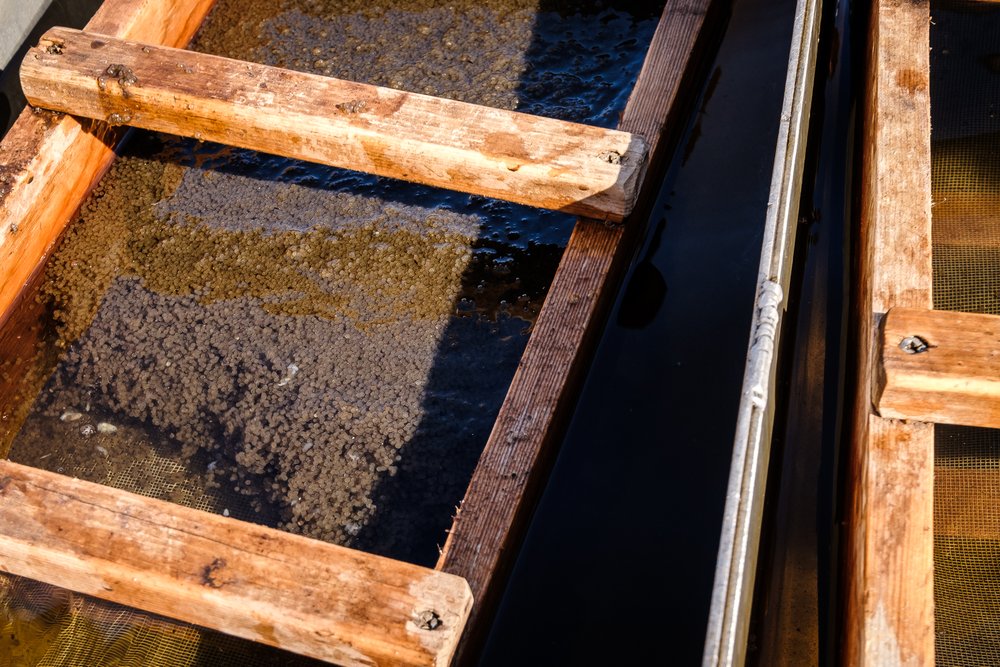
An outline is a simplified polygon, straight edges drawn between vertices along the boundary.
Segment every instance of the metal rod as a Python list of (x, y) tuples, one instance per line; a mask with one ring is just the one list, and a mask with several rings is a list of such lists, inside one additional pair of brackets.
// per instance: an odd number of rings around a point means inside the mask
[(785, 91), (769, 196), (752, 326), (733, 451), (702, 667), (744, 665), (758, 552), (774, 413), (774, 393), (773, 389), (784, 297), (788, 289), (792, 264), (823, 0), (798, 0)]

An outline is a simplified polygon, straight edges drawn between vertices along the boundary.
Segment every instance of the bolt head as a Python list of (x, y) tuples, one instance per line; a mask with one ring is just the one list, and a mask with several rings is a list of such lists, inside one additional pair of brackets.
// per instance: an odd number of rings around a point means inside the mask
[(927, 351), (930, 347), (926, 340), (925, 340), (919, 336), (907, 336), (901, 340), (898, 346), (903, 351), (908, 354), (918, 354)]
[(425, 610), (418, 613), (416, 619), (417, 626), (425, 630), (435, 630), (442, 626), (442, 622), (441, 618), (434, 610)]

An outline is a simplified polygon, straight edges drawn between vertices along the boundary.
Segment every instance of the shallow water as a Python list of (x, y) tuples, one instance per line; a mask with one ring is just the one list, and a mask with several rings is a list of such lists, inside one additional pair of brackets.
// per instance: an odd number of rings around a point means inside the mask
[[(568, 216), (192, 141), (137, 133), (68, 232), (48, 267), (41, 293), (53, 313), (50, 344), (63, 352), (10, 451), (14, 460), (162, 497), (162, 484), (148, 482), (172, 468), (188, 466), (201, 485), (197, 506), (263, 522), (302, 534), (431, 564), (499, 407), (573, 221)], [(221, 2), (197, 37), (193, 48), (276, 65), (585, 122), (613, 125), (641, 62), (656, 20), (609, 9), (547, 12), (535, 2), (461, 3), (440, 7), (410, 3)], [(152, 473), (140, 481), (122, 474), (139, 455), (137, 446)]]

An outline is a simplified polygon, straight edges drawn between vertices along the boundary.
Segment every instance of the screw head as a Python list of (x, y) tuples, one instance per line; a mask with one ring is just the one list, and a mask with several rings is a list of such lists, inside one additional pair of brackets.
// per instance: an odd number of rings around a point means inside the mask
[(419, 627), (424, 630), (435, 630), (442, 626), (442, 622), (441, 617), (434, 610), (425, 610), (418, 613), (416, 617), (416, 622)]
[(903, 351), (908, 354), (918, 354), (927, 351), (930, 347), (926, 340), (925, 340), (919, 336), (907, 336), (901, 340), (898, 346)]

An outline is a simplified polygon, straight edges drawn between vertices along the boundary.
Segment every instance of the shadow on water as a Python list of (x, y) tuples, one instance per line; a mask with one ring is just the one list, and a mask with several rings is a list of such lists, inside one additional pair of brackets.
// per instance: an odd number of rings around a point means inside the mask
[[(433, 565), (492, 427), (528, 339), (529, 331), (560, 259), (573, 222), (568, 216), (472, 197), (462, 209), (482, 215), (484, 232), (474, 244), (474, 258), (463, 278), (462, 290), (428, 376), (422, 418), (395, 478), (385, 480), (376, 494), (381, 508), (360, 538), (360, 548), (429, 566)], [(642, 3), (625, 11), (613, 8), (615, 3), (542, 0), (525, 60), (528, 65), (516, 90), (519, 111), (606, 127), (615, 127), (639, 71), (663, 3)], [(494, 209), (502, 218), (492, 218)]]

